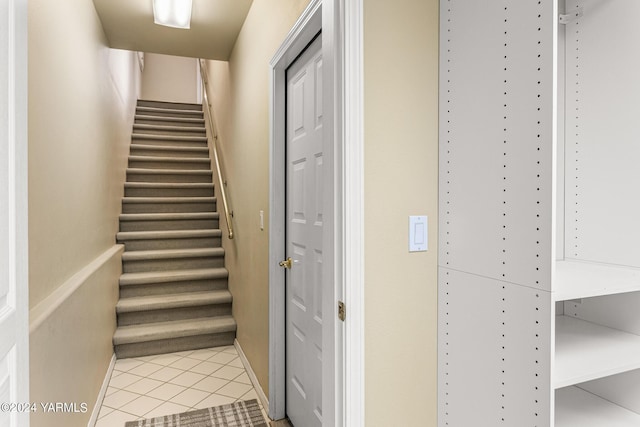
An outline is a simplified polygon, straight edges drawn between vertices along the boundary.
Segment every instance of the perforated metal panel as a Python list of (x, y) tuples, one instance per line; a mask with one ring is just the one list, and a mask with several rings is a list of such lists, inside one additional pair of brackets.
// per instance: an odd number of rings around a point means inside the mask
[(475, 427), (518, 426), (551, 426), (553, 416), (553, 395), (550, 384), (554, 321), (550, 291), (555, 245), (554, 235), (555, 105), (555, 51), (557, 2), (532, 0), (474, 2), (458, 0), (441, 0), (440, 79), (439, 367), (439, 426)]
[(567, 0), (567, 12), (583, 8), (583, 16), (567, 24), (567, 73), (566, 192), (567, 202), (566, 257), (640, 267), (640, 227), (637, 222), (640, 215), (640, 143), (640, 78), (640, 50), (638, 46), (640, 31), (637, 19), (640, 14), (640, 2), (633, 0)]

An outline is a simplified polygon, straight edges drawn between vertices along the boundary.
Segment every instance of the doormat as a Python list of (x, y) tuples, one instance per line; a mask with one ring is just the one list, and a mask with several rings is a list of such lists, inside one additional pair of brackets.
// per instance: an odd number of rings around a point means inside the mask
[(240, 401), (229, 404), (187, 412), (142, 420), (126, 422), (125, 427), (173, 427), (177, 426), (184, 427), (268, 427), (256, 399), (245, 401)]

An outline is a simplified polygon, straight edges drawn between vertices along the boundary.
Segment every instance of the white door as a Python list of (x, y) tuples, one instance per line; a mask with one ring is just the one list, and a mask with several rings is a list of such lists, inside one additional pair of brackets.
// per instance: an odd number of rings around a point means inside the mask
[(286, 150), (287, 161), (286, 182), (286, 254), (292, 261), (286, 275), (286, 413), (295, 427), (322, 426), (322, 325), (323, 321), (322, 304), (322, 266), (324, 254), (323, 249), (323, 142), (321, 37), (319, 36), (287, 70), (287, 127)]
[(28, 318), (27, 245), (27, 147), (26, 131), (27, 65), (26, 59), (27, 45), (27, 13), (26, 0), (2, 0), (0, 4), (0, 405), (0, 426), (21, 427), (29, 425), (28, 412), (30, 408), (18, 405), (28, 402)]

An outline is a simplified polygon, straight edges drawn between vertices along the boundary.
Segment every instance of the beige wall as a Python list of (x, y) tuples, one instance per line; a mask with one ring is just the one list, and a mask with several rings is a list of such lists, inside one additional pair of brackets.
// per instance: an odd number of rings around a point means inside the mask
[[(400, 0), (392, 1), (364, 1), (365, 181), (365, 349), (366, 427), (415, 425), (436, 426), (437, 288), (437, 241), (438, 127), (438, 0)], [(408, 215), (429, 215), (429, 252), (408, 253)]]
[(144, 57), (144, 70), (142, 74), (142, 78), (141, 99), (188, 103), (198, 103), (198, 87), (197, 60), (192, 58), (146, 53)]
[(30, 314), (31, 331), (30, 336), (30, 393), (32, 402), (49, 402), (86, 403), (88, 413), (71, 413), (50, 414), (41, 410), (31, 415), (31, 426), (61, 427), (86, 425), (96, 403), (99, 390), (104, 380), (106, 371), (113, 354), (112, 338), (116, 325), (114, 308), (118, 298), (117, 280), (122, 270), (121, 258), (123, 247), (118, 245), (105, 253), (61, 286), (57, 296), (34, 308)]
[[(297, 19), (308, 4), (309, 0), (254, 0), (253, 4), (228, 62), (209, 61), (210, 90), (222, 143), (221, 150), (227, 173), (229, 195), (234, 212), (235, 239), (224, 243), (226, 251), (226, 265), (230, 272), (230, 289), (234, 298), (233, 313), (238, 325), (237, 337), (264, 391), (268, 396), (268, 304), (268, 252), (269, 172), (269, 62)], [(265, 231), (259, 229), (259, 210), (264, 210)]]
[[(32, 320), (35, 312), (43, 313), (42, 307), (56, 307), (30, 336), (31, 402), (75, 401), (81, 396), (92, 407), (111, 356), (110, 344), (115, 322), (113, 291), (117, 291), (118, 272), (113, 268), (102, 267), (78, 281), (78, 273), (114, 249), (134, 106), (139, 86), (139, 71), (134, 53), (109, 49), (91, 0), (70, 0), (62, 2), (30, 0), (29, 5), (29, 244), (30, 304)], [(34, 416), (32, 426), (85, 425), (90, 414), (80, 414), (72, 421), (53, 416), (48, 417)], [(104, 307), (93, 309), (95, 302), (105, 303)]]

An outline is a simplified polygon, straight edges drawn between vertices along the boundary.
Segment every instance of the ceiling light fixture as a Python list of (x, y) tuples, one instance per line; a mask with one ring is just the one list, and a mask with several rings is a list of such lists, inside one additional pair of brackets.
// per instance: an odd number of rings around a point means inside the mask
[(160, 25), (176, 28), (186, 29), (190, 29), (190, 24), (192, 9), (192, 0), (153, 0), (154, 23)]

